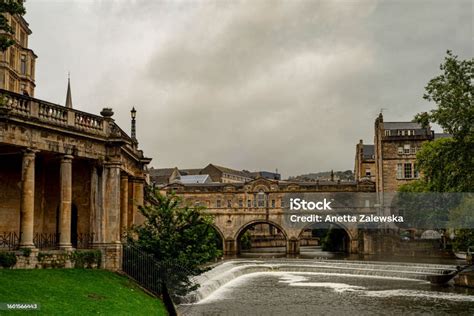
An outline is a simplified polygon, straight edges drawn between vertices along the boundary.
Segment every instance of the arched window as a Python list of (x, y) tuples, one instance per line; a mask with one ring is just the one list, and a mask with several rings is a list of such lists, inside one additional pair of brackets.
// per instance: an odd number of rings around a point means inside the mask
[(259, 193), (257, 195), (257, 206), (260, 208), (262, 208), (266, 206), (266, 197), (265, 192), (261, 191), (259, 191)]

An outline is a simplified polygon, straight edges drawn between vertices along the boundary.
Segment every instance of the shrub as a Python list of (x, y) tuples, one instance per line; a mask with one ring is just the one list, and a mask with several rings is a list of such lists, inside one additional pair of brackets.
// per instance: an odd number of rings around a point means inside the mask
[(8, 268), (12, 267), (16, 264), (17, 260), (15, 253), (9, 252), (0, 252), (0, 266), (6, 268)]

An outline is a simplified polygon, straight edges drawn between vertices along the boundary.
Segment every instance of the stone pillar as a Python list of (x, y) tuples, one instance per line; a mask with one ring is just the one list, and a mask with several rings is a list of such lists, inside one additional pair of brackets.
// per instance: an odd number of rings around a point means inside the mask
[(236, 256), (238, 251), (237, 246), (237, 241), (234, 239), (230, 238), (226, 238), (224, 242), (223, 249), (224, 255), (227, 256)]
[(21, 234), (20, 247), (25, 248), (35, 248), (33, 241), (34, 231), (34, 208), (35, 176), (35, 156), (36, 152), (35, 150), (27, 149), (23, 155), (22, 167), (21, 198), (21, 204), (20, 211), (21, 215), (20, 220), (20, 232)]
[(129, 201), (128, 193), (128, 189), (129, 185), (128, 180), (128, 176), (126, 175), (122, 175), (121, 178), (121, 189), (120, 187), (121, 194), (120, 215), (121, 237), (125, 233), (128, 227), (128, 199)]
[(145, 219), (141, 214), (139, 210), (139, 206), (142, 206), (144, 203), (144, 180), (140, 179), (135, 179), (134, 182), (134, 189), (133, 208), (134, 224), (138, 225), (143, 224), (143, 223)]
[(105, 193), (103, 196), (103, 204), (105, 219), (107, 225), (105, 235), (105, 243), (111, 243), (120, 242), (120, 228), (121, 210), (120, 206), (121, 198), (120, 193), (121, 185), (120, 174), (121, 172), (120, 167), (120, 163), (107, 163), (104, 167)]
[(287, 241), (287, 254), (292, 255), (298, 255), (300, 252), (300, 242), (297, 238), (293, 237), (288, 240)]
[(72, 195), (72, 162), (73, 156), (69, 155), (64, 155), (61, 160), (60, 165), (60, 195), (59, 218), (59, 231), (60, 235), (59, 248), (62, 249), (72, 249), (71, 238), (71, 217)]

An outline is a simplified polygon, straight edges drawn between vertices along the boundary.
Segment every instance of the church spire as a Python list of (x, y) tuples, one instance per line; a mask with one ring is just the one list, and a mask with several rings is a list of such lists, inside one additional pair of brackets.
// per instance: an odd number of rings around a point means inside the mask
[(70, 73), (68, 73), (68, 85), (67, 90), (66, 101), (65, 106), (68, 108), (72, 108), (72, 99), (70, 83)]

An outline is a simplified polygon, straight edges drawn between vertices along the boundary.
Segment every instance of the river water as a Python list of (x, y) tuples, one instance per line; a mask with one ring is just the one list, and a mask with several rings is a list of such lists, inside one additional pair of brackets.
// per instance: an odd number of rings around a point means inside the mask
[(219, 265), (198, 280), (203, 285), (198, 291), (193, 304), (184, 304), (179, 306), (179, 311), (186, 315), (363, 315), (474, 315), (474, 290), (451, 285), (439, 286), (420, 279), (424, 274), (437, 272), (453, 266), (420, 264), (382, 264), (366, 262), (344, 262), (340, 260), (315, 261), (311, 260), (232, 260)]

